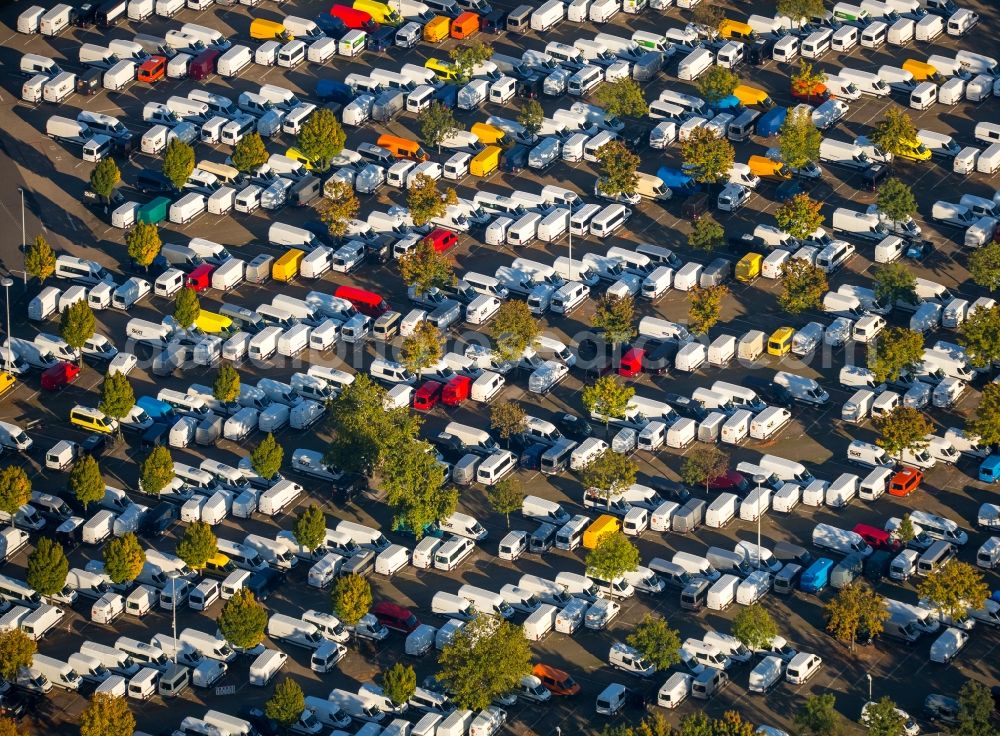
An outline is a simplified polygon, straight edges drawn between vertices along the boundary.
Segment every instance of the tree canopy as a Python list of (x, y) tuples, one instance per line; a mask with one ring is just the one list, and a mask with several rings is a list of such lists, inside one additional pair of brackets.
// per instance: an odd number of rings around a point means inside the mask
[(452, 700), (460, 707), (479, 711), (488, 706), (495, 697), (512, 691), (519, 685), (521, 678), (531, 673), (531, 652), (522, 627), (486, 614), (481, 614), (467, 624), (440, 653), (438, 678), (453, 692)]

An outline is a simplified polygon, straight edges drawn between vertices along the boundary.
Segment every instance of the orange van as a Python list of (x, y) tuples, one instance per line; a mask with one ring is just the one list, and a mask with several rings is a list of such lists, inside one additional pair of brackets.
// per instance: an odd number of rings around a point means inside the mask
[(568, 673), (564, 671), (542, 663), (538, 663), (533, 666), (532, 674), (540, 679), (542, 685), (554, 695), (560, 695), (567, 696), (577, 694), (580, 690), (580, 685), (574, 681)]
[(377, 145), (389, 150), (396, 158), (404, 159), (408, 159), (420, 162), (428, 160), (429, 156), (425, 150), (417, 142), (397, 136), (389, 134), (383, 134), (378, 138)]
[(457, 39), (466, 39), (478, 33), (480, 29), (480, 22), (478, 14), (466, 11), (462, 13), (452, 21), (450, 31), (451, 37)]

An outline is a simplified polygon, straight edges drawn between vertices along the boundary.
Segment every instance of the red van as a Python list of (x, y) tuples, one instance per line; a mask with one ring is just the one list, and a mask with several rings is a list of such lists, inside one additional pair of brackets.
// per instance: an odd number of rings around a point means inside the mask
[(641, 374), (642, 370), (643, 358), (645, 354), (644, 350), (640, 348), (630, 348), (622, 357), (619, 365), (618, 372), (619, 376), (630, 378)]
[(882, 549), (892, 551), (898, 551), (902, 546), (900, 541), (892, 538), (890, 533), (882, 529), (868, 525), (859, 523), (854, 526), (853, 531), (864, 539), (864, 541), (874, 549)]
[(41, 375), (41, 386), (44, 390), (53, 391), (59, 390), (76, 380), (80, 373), (80, 368), (77, 364), (70, 362), (62, 362), (45, 370)]
[(216, 61), (220, 55), (220, 51), (213, 49), (207, 49), (197, 55), (190, 63), (188, 70), (188, 75), (191, 80), (198, 81), (203, 80), (215, 72), (216, 68)]
[(891, 477), (888, 489), (889, 494), (895, 496), (904, 497), (917, 490), (923, 478), (921, 470), (913, 468), (905, 467), (897, 472)]
[(335, 290), (334, 295), (348, 301), (361, 313), (374, 319), (390, 310), (389, 304), (378, 294), (351, 286), (340, 286)]
[(211, 284), (211, 276), (216, 267), (204, 262), (185, 276), (185, 285), (190, 288), (199, 293), (208, 289)]
[(379, 26), (373, 19), (369, 13), (347, 6), (339, 4), (334, 4), (330, 10), (330, 15), (340, 19), (350, 29), (362, 30), (368, 33), (372, 33), (378, 30)]
[(436, 381), (427, 381), (416, 390), (413, 395), (413, 409), (420, 411), (430, 411), (435, 407), (442, 396), (443, 384)]
[(431, 243), (435, 251), (439, 253), (446, 252), (458, 244), (458, 237), (454, 232), (441, 228), (436, 228), (427, 235), (425, 239)]
[(461, 404), (470, 397), (473, 381), (469, 376), (459, 375), (451, 379), (444, 387), (441, 398), (442, 403), (448, 406), (457, 406)]
[(137, 77), (138, 81), (148, 83), (153, 83), (165, 77), (167, 62), (166, 58), (161, 56), (151, 56), (138, 67)]
[(414, 614), (407, 608), (385, 601), (381, 601), (372, 608), (372, 614), (387, 628), (409, 634), (419, 626), (420, 622)]

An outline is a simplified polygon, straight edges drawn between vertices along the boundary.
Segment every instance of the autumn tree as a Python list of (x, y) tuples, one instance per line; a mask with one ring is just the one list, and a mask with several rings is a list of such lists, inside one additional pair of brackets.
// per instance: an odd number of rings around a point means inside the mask
[(235, 647), (243, 650), (252, 649), (263, 642), (268, 620), (268, 614), (266, 608), (256, 600), (254, 594), (249, 588), (241, 587), (224, 603), (218, 619), (218, 627), (224, 638)]
[(203, 568), (209, 560), (217, 554), (217, 539), (210, 525), (204, 522), (196, 521), (188, 525), (183, 535), (178, 542), (176, 548), (176, 554), (190, 567), (196, 569)]
[(923, 360), (924, 346), (924, 339), (921, 333), (902, 327), (888, 327), (880, 333), (875, 344), (869, 346), (868, 357), (868, 367), (873, 373), (877, 382), (882, 383), (888, 380), (896, 381), (902, 372), (913, 373), (920, 367)]
[(309, 159), (314, 170), (320, 172), (325, 172), (330, 168), (332, 161), (342, 150), (346, 141), (346, 134), (332, 109), (324, 107), (319, 107), (305, 120), (297, 137), (297, 149)]
[(701, 447), (695, 447), (685, 458), (681, 468), (681, 478), (687, 484), (693, 486), (704, 485), (707, 494), (709, 490), (711, 480), (720, 477), (728, 471), (730, 460), (729, 455), (719, 447), (712, 445)]
[(399, 258), (398, 262), (403, 282), (408, 286), (413, 288), (417, 294), (423, 294), (434, 288), (440, 288), (454, 284), (456, 280), (453, 264), (450, 258), (443, 253), (438, 252), (428, 238), (424, 238), (411, 250)]
[(706, 251), (715, 250), (723, 244), (725, 237), (725, 232), (723, 227), (709, 215), (705, 214), (696, 221), (691, 232), (688, 236), (688, 245), (695, 249)]
[(66, 586), (66, 580), (69, 569), (69, 563), (61, 544), (48, 537), (41, 537), (27, 560), (26, 581), (30, 587), (43, 596), (51, 596), (61, 591)]
[(502, 303), (491, 324), (491, 333), (499, 359), (503, 361), (519, 361), (526, 349), (536, 343), (541, 331), (537, 320), (531, 313), (526, 303), (522, 301), (508, 300)]
[(179, 326), (185, 330), (189, 329), (193, 326), (200, 315), (201, 310), (200, 301), (197, 293), (193, 288), (186, 287), (179, 290), (175, 298), (173, 316)]
[(875, 127), (870, 137), (871, 141), (885, 152), (898, 156), (908, 152), (914, 141), (918, 140), (915, 127), (909, 114), (897, 106), (892, 106), (887, 109), (883, 118)]
[(250, 460), (252, 468), (258, 475), (267, 480), (274, 478), (280, 470), (284, 456), (284, 448), (275, 438), (273, 434), (269, 432), (250, 454)]
[(213, 398), (222, 403), (231, 405), (238, 400), (241, 393), (241, 385), (239, 372), (230, 362), (222, 362), (220, 366), (213, 384)]
[(729, 288), (722, 284), (705, 288), (695, 288), (690, 293), (690, 302), (688, 315), (691, 332), (696, 335), (705, 335), (720, 319), (722, 301), (729, 293)]
[(592, 320), (592, 325), (596, 328), (602, 330), (607, 340), (613, 345), (618, 345), (629, 341), (635, 337), (636, 331), (634, 324), (635, 316), (635, 305), (633, 297), (629, 295), (619, 296), (607, 293), (598, 300)]
[(891, 305), (904, 301), (914, 304), (918, 301), (916, 294), (916, 281), (915, 277), (906, 265), (897, 262), (881, 265), (874, 270), (874, 290), (876, 298), (881, 302)]
[(103, 204), (108, 204), (115, 189), (121, 181), (121, 172), (113, 157), (108, 156), (99, 160), (90, 174), (90, 188), (100, 199)]
[(799, 68), (792, 76), (791, 81), (791, 87), (793, 92), (804, 97), (811, 95), (818, 86), (823, 84), (826, 80), (826, 75), (820, 70), (814, 68), (814, 65), (804, 59), (800, 59)]
[(595, 92), (595, 98), (598, 104), (606, 110), (608, 114), (613, 116), (639, 118), (645, 116), (648, 112), (648, 107), (642, 89), (637, 82), (630, 77), (625, 77), (616, 81), (601, 84)]
[(103, 554), (105, 572), (114, 584), (120, 584), (135, 580), (142, 570), (145, 562), (145, 551), (134, 533), (129, 532), (119, 537), (114, 537), (105, 544)]
[(607, 430), (608, 425), (612, 419), (624, 419), (629, 403), (635, 394), (635, 388), (623, 384), (615, 373), (598, 377), (594, 383), (584, 387), (580, 397), (586, 410), (601, 417)]
[(491, 429), (495, 430), (500, 438), (507, 442), (508, 446), (511, 437), (524, 431), (526, 427), (526, 414), (521, 405), (513, 401), (503, 401), (491, 405), (490, 412), (490, 421)]
[(11, 524), (13, 524), (13, 516), (22, 506), (30, 501), (31, 497), (32, 484), (24, 469), (16, 465), (9, 465), (0, 469), (0, 511), (6, 512), (11, 518)]
[(904, 450), (917, 450), (925, 448), (928, 443), (926, 437), (933, 432), (933, 426), (924, 413), (910, 406), (898, 405), (884, 416), (876, 420), (876, 425), (880, 432), (880, 437), (876, 440), (877, 444), (893, 457), (899, 457)]
[(592, 575), (601, 580), (610, 581), (617, 579), (626, 573), (634, 571), (640, 563), (639, 550), (623, 532), (616, 532), (602, 537), (595, 547), (587, 554), (585, 562), (587, 574)]
[(610, 197), (634, 195), (637, 190), (638, 182), (637, 172), (641, 159), (631, 151), (619, 140), (613, 140), (600, 148), (597, 153), (600, 175), (600, 190)]
[(867, 582), (855, 581), (840, 589), (835, 597), (825, 607), (827, 623), (827, 631), (838, 640), (848, 644), (852, 653), (859, 633), (866, 632), (873, 637), (881, 633), (884, 623), (889, 617), (889, 612), (884, 603), (884, 598), (873, 590)]
[(829, 287), (826, 272), (802, 258), (791, 258), (784, 263), (782, 270), (782, 285), (783, 289), (778, 299), (779, 304), (787, 311), (793, 314), (797, 314), (809, 309), (819, 309), (822, 303), (822, 299)]
[(448, 206), (457, 204), (458, 200), (457, 194), (453, 188), (448, 188), (444, 193), (438, 190), (437, 180), (424, 174), (418, 174), (409, 185), (407, 192), (407, 204), (412, 221), (416, 227), (421, 227), (436, 218), (444, 217)]
[(86, 511), (92, 503), (102, 500), (105, 494), (105, 485), (102, 473), (98, 462), (92, 454), (85, 454), (73, 465), (70, 471), (67, 485), (68, 489), (83, 506)]
[(631, 632), (626, 638), (626, 643), (638, 651), (642, 656), (659, 670), (663, 671), (680, 662), (681, 641), (678, 632), (669, 626), (668, 622), (660, 615), (652, 614), (646, 614), (644, 618), (634, 626)]
[(139, 267), (148, 268), (160, 253), (162, 242), (159, 234), (158, 227), (155, 223), (148, 223), (140, 220), (136, 222), (126, 235), (126, 245), (129, 258)]
[(60, 335), (67, 344), (76, 351), (80, 351), (86, 343), (95, 334), (96, 320), (92, 308), (84, 299), (70, 305), (62, 312), (60, 326)]
[(36, 278), (43, 284), (50, 277), (54, 274), (56, 265), (56, 256), (48, 242), (42, 235), (38, 235), (28, 247), (25, 256), (25, 270), (27, 274)]
[(403, 705), (413, 696), (417, 686), (416, 673), (411, 665), (396, 661), (382, 676), (382, 687), (386, 697), (395, 705)]
[(782, 162), (793, 169), (800, 169), (810, 163), (818, 160), (822, 134), (812, 121), (811, 113), (807, 110), (793, 109), (787, 113), (779, 132), (779, 150)]
[(287, 729), (298, 721), (305, 709), (305, 701), (303, 692), (299, 684), (293, 679), (286, 677), (277, 684), (271, 698), (266, 701), (264, 709), (266, 716), (283, 728)]
[(994, 241), (975, 250), (968, 258), (968, 267), (973, 280), (977, 285), (994, 292), (1000, 289), (1000, 241)]
[(152, 495), (158, 494), (172, 482), (175, 476), (172, 458), (169, 449), (162, 445), (157, 445), (150, 452), (140, 465), (140, 487), (143, 492)]
[(135, 731), (136, 721), (129, 708), (126, 698), (114, 696), (108, 693), (94, 693), (87, 706), (79, 716), (80, 736), (131, 736)]
[(450, 135), (461, 130), (455, 119), (450, 107), (438, 101), (432, 101), (430, 105), (425, 108), (418, 114), (417, 119), (423, 141), (430, 147), (439, 149), (443, 141)]
[(269, 158), (267, 149), (259, 132), (254, 131), (244, 136), (236, 143), (231, 157), (233, 166), (242, 173), (254, 171), (267, 162)]
[(694, 180), (701, 183), (712, 185), (726, 180), (735, 160), (735, 151), (729, 140), (719, 136), (712, 128), (700, 127), (693, 130), (687, 140), (681, 143), (681, 152), (684, 163), (691, 168)]
[(955, 621), (961, 621), (967, 617), (969, 610), (977, 610), (983, 608), (986, 600), (990, 595), (990, 589), (980, 569), (969, 563), (952, 559), (939, 571), (922, 579), (917, 588), (918, 595), (922, 598), (926, 598), (946, 616)]
[(355, 626), (363, 616), (367, 614), (371, 607), (373, 599), (371, 587), (366, 578), (355, 573), (338, 578), (331, 593), (331, 601), (333, 613), (348, 626)]
[(1000, 305), (987, 308), (978, 308), (970, 312), (965, 321), (960, 325), (958, 342), (965, 348), (970, 365), (977, 368), (987, 368), (996, 362), (1000, 361)]
[(416, 325), (411, 334), (404, 338), (401, 346), (400, 361), (408, 370), (417, 375), (424, 369), (432, 366), (442, 359), (444, 338), (436, 326), (428, 320), (422, 320)]
[(713, 64), (697, 81), (697, 85), (705, 101), (712, 105), (732, 95), (739, 82), (739, 78), (728, 68)]
[(822, 226), (825, 219), (821, 212), (822, 202), (813, 200), (808, 194), (803, 192), (795, 195), (781, 205), (775, 212), (775, 218), (779, 227), (794, 238), (805, 239), (812, 236), (815, 231)]
[(360, 208), (360, 204), (353, 187), (350, 183), (337, 179), (330, 179), (324, 185), (324, 202), (318, 207), (321, 220), (325, 223), (330, 234), (336, 238), (343, 237), (347, 232), (350, 220), (356, 217)]
[(192, 147), (178, 138), (172, 138), (167, 146), (163, 158), (162, 173), (173, 185), (177, 191), (181, 191), (189, 178), (195, 166), (195, 154)]
[(525, 494), (520, 480), (515, 476), (511, 475), (490, 487), (487, 496), (490, 506), (494, 512), (504, 515), (509, 529), (510, 526), (510, 514), (521, 509)]
[(15, 681), (19, 670), (31, 666), (34, 655), (37, 650), (36, 642), (28, 636), (25, 632), (17, 627), (8, 631), (0, 632), (0, 677), (9, 682)]
[(1000, 444), (1000, 383), (991, 382), (984, 385), (977, 405), (973, 415), (967, 422), (966, 431), (979, 439), (982, 444), (989, 446)]

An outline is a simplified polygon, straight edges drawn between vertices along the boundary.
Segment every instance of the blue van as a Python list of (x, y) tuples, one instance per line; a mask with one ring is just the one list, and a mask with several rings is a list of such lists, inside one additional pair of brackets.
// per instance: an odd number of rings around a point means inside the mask
[(991, 483), (1000, 480), (1000, 454), (990, 454), (982, 463), (979, 469), (978, 477), (980, 481)]
[(688, 174), (679, 169), (665, 166), (660, 166), (656, 174), (675, 196), (686, 196), (695, 193), (701, 189), (700, 185)]
[(136, 405), (145, 411), (154, 422), (167, 422), (175, 418), (175, 411), (171, 405), (152, 396), (144, 395), (137, 398)]
[(821, 557), (811, 564), (801, 576), (799, 586), (803, 592), (817, 594), (829, 585), (831, 571), (834, 565), (834, 561), (828, 558)]
[(765, 112), (757, 119), (756, 130), (757, 134), (762, 137), (770, 137), (776, 135), (780, 130), (787, 114), (787, 108), (781, 107), (776, 107)]

